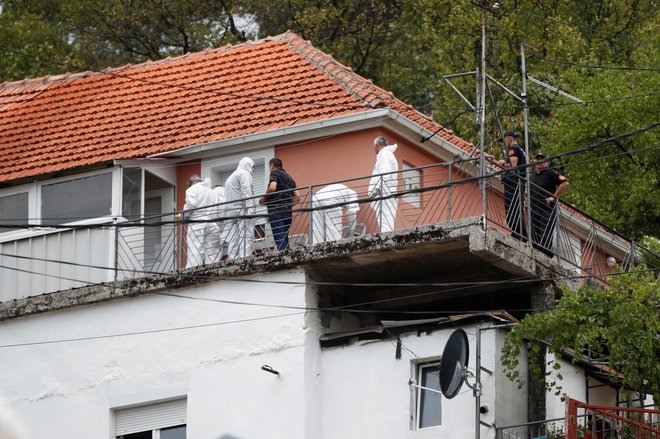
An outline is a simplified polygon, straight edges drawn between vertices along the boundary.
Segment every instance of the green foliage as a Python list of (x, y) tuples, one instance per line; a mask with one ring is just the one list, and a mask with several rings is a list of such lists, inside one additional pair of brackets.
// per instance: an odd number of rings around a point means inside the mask
[[(310, 0), (82, 0), (0, 0), (0, 51), (0, 81), (140, 62), (253, 38), (238, 27), (242, 18), (256, 21), (259, 36), (278, 34), (290, 29), (408, 103), (424, 111), (476, 144), (479, 137), (474, 115), (443, 80), (443, 75), (476, 70), (480, 55), (482, 11), (469, 1), (441, 0), (352, 0), (348, 1)], [(547, 61), (555, 60), (594, 65), (652, 67), (660, 65), (660, 10), (656, 0), (546, 0), (523, 1), (505, 0), (497, 14), (488, 14), (487, 72), (518, 93), (521, 89), (520, 43), (528, 43), (527, 73), (595, 104), (563, 106), (569, 101), (535, 85), (529, 83), (530, 124), (530, 150), (542, 149), (554, 153), (583, 147), (603, 139), (655, 122), (660, 104), (658, 72), (591, 69)], [(567, 198), (597, 218), (632, 238), (656, 234), (660, 227), (660, 192), (658, 182), (657, 130), (561, 162), (571, 183)], [(503, 128), (523, 130), (521, 105), (497, 87), (490, 87)], [(500, 154), (499, 136), (493, 102), (488, 101), (486, 146), (492, 153)], [(475, 77), (467, 77), (453, 81), (471, 101), (475, 101)], [(622, 100), (608, 100), (652, 93), (656, 95)], [(602, 156), (626, 152), (619, 156), (598, 160)]]
[(0, 3), (2, 10), (0, 17), (0, 42), (3, 48), (24, 54), (5, 52), (0, 59), (0, 81), (17, 80), (26, 77), (89, 69), (102, 69), (106, 67), (158, 59), (243, 40), (248, 37), (236, 28), (235, 20), (241, 12), (239, 6), (231, 0), (216, 2), (201, 0), (8, 0)]
[(529, 366), (532, 373), (545, 382), (548, 389), (561, 390), (560, 384), (546, 380), (558, 367), (542, 376), (542, 365), (533, 353), (539, 351), (542, 341), (546, 342), (548, 351), (558, 357), (569, 351), (577, 353), (572, 361), (577, 362), (587, 353), (595, 360), (606, 364), (612, 381), (619, 379), (626, 387), (643, 394), (651, 394), (656, 401), (660, 396), (660, 305), (660, 287), (656, 275), (650, 271), (640, 271), (635, 273), (622, 275), (612, 278), (611, 288), (607, 290), (585, 286), (576, 292), (564, 287), (562, 299), (558, 300), (554, 309), (526, 316), (507, 336), (502, 351), (502, 363), (508, 377), (522, 385), (523, 379), (518, 372), (519, 356), (523, 348), (528, 349)]

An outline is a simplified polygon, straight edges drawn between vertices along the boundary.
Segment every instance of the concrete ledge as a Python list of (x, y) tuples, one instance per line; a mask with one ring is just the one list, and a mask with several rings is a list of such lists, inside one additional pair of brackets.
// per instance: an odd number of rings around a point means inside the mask
[[(509, 272), (528, 276), (549, 277), (566, 274), (566, 270), (558, 271), (558, 265), (539, 253), (535, 252), (520, 242), (494, 229), (483, 230), (480, 217), (428, 225), (381, 234), (377, 233), (304, 247), (300, 247), (282, 252), (275, 252), (188, 269), (181, 272), (122, 280), (13, 300), (0, 303), (0, 321), (18, 318), (45, 312), (70, 308), (179, 288), (201, 283), (216, 282), (223, 279), (275, 271), (303, 265), (345, 258), (411, 248), (419, 245), (457, 240), (465, 240), (471, 252), (492, 264)], [(536, 259), (539, 254), (545, 258), (545, 264)]]

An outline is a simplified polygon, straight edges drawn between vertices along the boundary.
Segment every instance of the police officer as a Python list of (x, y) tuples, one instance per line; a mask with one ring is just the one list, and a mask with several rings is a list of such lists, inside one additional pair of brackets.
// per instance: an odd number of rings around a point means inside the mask
[(517, 135), (515, 131), (508, 131), (504, 133), (502, 140), (506, 148), (506, 161), (500, 161), (499, 164), (506, 169), (502, 175), (502, 180), (504, 188), (504, 199), (506, 219), (507, 224), (512, 232), (512, 236), (518, 239), (525, 240), (525, 232), (523, 210), (523, 198), (526, 169), (527, 159), (524, 152), (517, 142)]
[(550, 163), (545, 153), (539, 152), (535, 154), (535, 171), (531, 179), (530, 189), (531, 211), (532, 237), (534, 247), (546, 254), (549, 258), (555, 256), (552, 250), (554, 229), (557, 221), (557, 199), (568, 188), (569, 184), (565, 176), (559, 174), (554, 169), (550, 169)]

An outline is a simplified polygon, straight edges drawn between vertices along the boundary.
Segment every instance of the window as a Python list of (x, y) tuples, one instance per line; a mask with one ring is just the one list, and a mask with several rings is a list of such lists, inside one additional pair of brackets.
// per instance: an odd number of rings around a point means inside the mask
[[(442, 395), (438, 393), (418, 387), (416, 395), (416, 427), (420, 429), (438, 426), (441, 425), (441, 401)], [(440, 362), (417, 364), (417, 381), (421, 387), (440, 391), (439, 373), (440, 369)]]
[(41, 224), (50, 225), (62, 224), (81, 220), (106, 216), (111, 214), (112, 190), (112, 173), (105, 173), (43, 186), (41, 192)]
[[(17, 225), (26, 224), (28, 221), (28, 195), (27, 191), (22, 193), (0, 197), (0, 225)], [(17, 230), (17, 228), (3, 228), (0, 228), (0, 233), (1, 233), (13, 230)]]
[(187, 399), (173, 400), (115, 410), (115, 439), (186, 439)]
[[(413, 166), (403, 161), (402, 171), (403, 183), (403, 191), (406, 192), (421, 188), (421, 171)], [(418, 192), (416, 193), (408, 193), (403, 196), (403, 200), (412, 205), (419, 208), (420, 206), (420, 198), (421, 194)]]

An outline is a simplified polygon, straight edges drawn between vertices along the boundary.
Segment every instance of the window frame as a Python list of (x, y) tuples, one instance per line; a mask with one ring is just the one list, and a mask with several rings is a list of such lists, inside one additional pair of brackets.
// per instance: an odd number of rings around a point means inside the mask
[(111, 218), (117, 216), (117, 207), (115, 201), (117, 194), (115, 193), (116, 179), (119, 174), (118, 169), (105, 169), (93, 172), (70, 175), (65, 177), (45, 180), (38, 183), (38, 203), (37, 201), (39, 224), (43, 224), (44, 219), (42, 215), (43, 204), (44, 198), (43, 193), (44, 187), (85, 179), (108, 174), (110, 175), (110, 203), (108, 215), (103, 215), (71, 221), (63, 221), (60, 225), (79, 224), (85, 224), (89, 221), (97, 220), (100, 218)]
[[(440, 424), (425, 427), (421, 427), (421, 401), (423, 392), (434, 393), (417, 387), (416, 386), (412, 396), (411, 424), (412, 430), (419, 431), (426, 431), (442, 427), (442, 402), (444, 399), (442, 395), (438, 394), (434, 394), (440, 397)], [(439, 357), (431, 357), (413, 362), (412, 369), (412, 375), (418, 385), (422, 386), (422, 373), (423, 369), (431, 367), (439, 367), (441, 360)]]
[[(32, 193), (33, 193), (32, 189), (28, 186), (23, 185), (15, 188), (12, 188), (13, 190), (2, 191), (0, 194), (0, 198), (10, 197), (15, 196), (21, 194), (27, 194), (27, 215), (26, 222), (29, 222), (31, 217), (31, 202), (33, 197)], [(12, 233), (16, 233), (22, 231), (19, 229), (15, 230), (9, 229), (0, 229), (0, 235), (4, 235)]]
[[(152, 432), (152, 439), (160, 439), (160, 432), (165, 429), (182, 426), (186, 426), (186, 436), (187, 438), (188, 414), (188, 400), (187, 396), (168, 398), (155, 400), (111, 408), (112, 418), (112, 427), (111, 438), (116, 439), (131, 434)], [(135, 431), (121, 431), (122, 425), (127, 423), (130, 418), (140, 417), (141, 416), (149, 417), (148, 421), (144, 422), (144, 426), (134, 426), (134, 428), (145, 428)], [(155, 415), (160, 410), (162, 418), (154, 420)], [(179, 418), (180, 423), (175, 422), (173, 418)], [(128, 427), (124, 426), (124, 430)]]
[[(402, 189), (404, 192), (408, 190), (406, 182), (410, 178), (414, 179), (418, 179), (417, 188), (421, 188), (423, 180), (423, 173), (421, 169), (411, 163), (404, 160), (402, 163), (401, 173), (402, 181)], [(422, 208), (422, 195), (421, 191), (416, 193), (410, 193), (403, 195), (402, 200), (411, 205), (416, 208)], [(416, 172), (420, 175), (412, 177), (408, 177), (410, 171)]]

